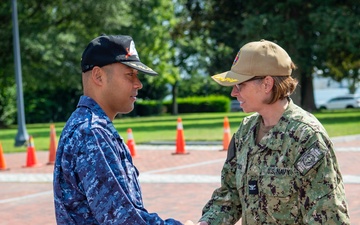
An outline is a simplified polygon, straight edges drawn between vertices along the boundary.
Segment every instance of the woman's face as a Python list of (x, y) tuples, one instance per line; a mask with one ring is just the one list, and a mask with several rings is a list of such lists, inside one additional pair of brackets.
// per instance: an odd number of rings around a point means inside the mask
[(239, 84), (235, 85), (232, 90), (231, 95), (232, 97), (236, 97), (237, 99), (240, 103), (240, 105), (244, 112), (248, 113), (251, 112), (259, 112), (263, 108), (265, 104), (264, 102), (266, 95), (265, 96), (264, 85), (264, 78), (262, 79), (249, 80)]

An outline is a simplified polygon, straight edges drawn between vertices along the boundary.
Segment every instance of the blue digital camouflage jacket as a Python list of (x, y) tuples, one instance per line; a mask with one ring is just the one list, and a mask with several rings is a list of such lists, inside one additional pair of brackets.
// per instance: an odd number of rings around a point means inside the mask
[(94, 100), (86, 96), (82, 96), (76, 109), (71, 116), (65, 126), (60, 137), (56, 158), (53, 184), (56, 219), (58, 224), (113, 224), (145, 224), (158, 224), (175, 225), (181, 223), (173, 219), (162, 220), (156, 213), (150, 213), (144, 208), (138, 178), (138, 172), (133, 163), (127, 147), (110, 120), (105, 113)]

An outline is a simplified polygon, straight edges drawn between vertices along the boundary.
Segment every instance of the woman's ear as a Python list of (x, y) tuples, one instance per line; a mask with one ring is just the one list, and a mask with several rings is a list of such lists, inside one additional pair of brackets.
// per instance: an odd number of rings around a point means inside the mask
[(271, 89), (272, 90), (274, 83), (274, 79), (270, 76), (266, 76), (263, 81), (263, 84), (265, 88), (265, 93), (270, 93)]

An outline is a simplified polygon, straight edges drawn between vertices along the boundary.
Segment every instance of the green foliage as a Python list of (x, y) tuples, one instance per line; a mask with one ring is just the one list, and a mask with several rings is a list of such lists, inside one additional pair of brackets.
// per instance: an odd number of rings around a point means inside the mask
[[(72, 111), (73, 103), (81, 91), (80, 70), (80, 60), (82, 52), (89, 41), (101, 34), (129, 34), (134, 38), (141, 60), (160, 74), (156, 77), (146, 76), (142, 77), (143, 87), (139, 92), (139, 97), (146, 100), (162, 100), (169, 95), (172, 88), (175, 97), (206, 96), (215, 94), (229, 96), (230, 89), (219, 86), (211, 80), (208, 76), (229, 70), (236, 53), (243, 44), (264, 38), (278, 43), (286, 49), (299, 68), (295, 74), (300, 81), (299, 90), (295, 92), (302, 96), (302, 106), (310, 110), (315, 107), (313, 99), (312, 76), (314, 69), (321, 70), (325, 76), (330, 76), (338, 80), (350, 77), (352, 92), (356, 89), (359, 79), (360, 58), (358, 49), (360, 38), (360, 7), (356, 0), (342, 1), (302, 1), (298, 0), (278, 1), (204, 0), (143, 0), (139, 1), (87, 0), (70, 1), (66, 0), (18, 0), (18, 14), (23, 82), (26, 110), (26, 120), (34, 122), (56, 120), (64, 118)], [(10, 104), (6, 111), (7, 115), (0, 111), (0, 118), (14, 118), (13, 109), (15, 105), (10, 94), (3, 94), (5, 89), (14, 87), (15, 82), (12, 37), (11, 1), (1, 1), (0, 6), (0, 82), (2, 89), (1, 103)], [(60, 100), (55, 96), (63, 96)]]
[[(302, 1), (298, 0), (284, 1), (251, 1), (231, 0), (211, 1), (197, 0), (184, 0), (185, 9), (189, 12), (183, 13), (192, 18), (188, 24), (185, 20), (179, 30), (188, 32), (190, 37), (195, 37), (194, 41), (189, 37), (185, 37), (181, 55), (186, 63), (188, 59), (202, 60), (202, 64), (196, 63), (195, 67), (201, 65), (206, 71), (210, 75), (229, 70), (231, 63), (240, 47), (250, 41), (256, 41), (262, 39), (266, 39), (277, 43), (286, 49), (299, 69), (294, 74), (300, 81), (299, 91), (294, 94), (299, 94), (301, 98), (299, 103), (307, 109), (315, 109), (312, 84), (312, 75), (315, 68), (321, 68), (325, 71), (329, 70), (330, 64), (336, 67), (343, 67), (343, 77), (358, 76), (359, 66), (358, 68), (359, 53), (358, 48), (359, 44), (360, 26), (359, 22), (360, 18), (359, 7), (355, 0), (347, 1)], [(191, 44), (197, 45), (200, 50), (195, 55)], [(201, 44), (197, 43), (197, 36), (202, 40)], [(352, 64), (353, 67), (345, 67), (344, 63), (348, 65)], [(187, 64), (192, 65), (192, 60)], [(193, 72), (190, 67), (189, 73)]]
[(359, 21), (360, 17), (360, 9), (359, 4), (356, 4), (355, 1), (344, 1), (346, 2), (332, 4), (338, 7), (334, 7), (328, 3), (320, 6), (309, 15), (315, 27), (317, 27), (317, 37), (315, 40), (318, 47), (315, 49), (317, 56), (323, 58), (322, 64), (318, 64), (317, 66), (324, 76), (330, 77), (337, 81), (348, 79), (350, 84), (349, 89), (350, 93), (355, 93), (357, 86), (356, 86), (360, 81), (360, 53), (358, 50), (358, 46), (360, 46), (360, 25)]
[(7, 126), (14, 123), (16, 119), (16, 91), (14, 69), (14, 60), (13, 55), (12, 34), (11, 11), (11, 1), (2, 1), (0, 4), (0, 44), (0, 93), (0, 127)]
[(155, 115), (160, 115), (164, 112), (163, 107), (162, 101), (154, 100), (139, 100), (141, 101), (137, 101), (135, 105), (134, 110), (128, 114), (124, 115), (126, 117), (148, 116)]
[(8, 86), (2, 85), (3, 88), (0, 89), (0, 127), (6, 127), (10, 125), (15, 121), (17, 109), (16, 108), (16, 87), (14, 86)]
[(144, 86), (139, 92), (139, 98), (145, 99), (162, 100), (170, 93), (167, 84), (174, 85), (180, 78), (179, 69), (174, 65), (175, 51), (173, 47), (173, 40), (171, 35), (174, 25), (176, 22), (174, 15), (174, 4), (168, 0), (144, 0), (140, 1), (132, 1), (129, 3), (132, 10), (131, 15), (133, 18), (131, 26), (121, 30), (133, 36), (141, 60), (152, 68), (160, 75), (155, 77), (149, 76), (144, 76), (141, 80)]
[(23, 73), (24, 91), (33, 91), (37, 89), (55, 89), (59, 87), (75, 88), (81, 90), (80, 75), (80, 61), (82, 52), (88, 43), (94, 38), (102, 33), (112, 32), (116, 28), (129, 24), (129, 20), (123, 16), (119, 16), (119, 12), (126, 12), (128, 9), (125, 3), (115, 3), (111, 0), (97, 1), (93, 0), (65, 1), (56, 0), (54, 1), (40, 1), (30, 0), (28, 1), (18, 1), (19, 27), (20, 34), (22, 67)]
[[(144, 98), (153, 99), (161, 99), (169, 93), (165, 86), (168, 82), (163, 74), (179, 75), (176, 69), (170, 64), (173, 51), (169, 51), (169, 30), (173, 22), (170, 2), (153, 0), (129, 3), (130, 2), (108, 0), (100, 1), (91, 0), (67, 1), (58, 0), (52, 1), (18, 0), (18, 14), (21, 54), (26, 120), (27, 122), (64, 121), (74, 108), (74, 101), (81, 91), (81, 79), (80, 62), (82, 51), (91, 40), (101, 34), (128, 34), (134, 37), (142, 61), (150, 65), (154, 64), (155, 68), (162, 76), (154, 78), (146, 76), (152, 82), (144, 83)], [(10, 1), (0, 3), (0, 16), (1, 20), (0, 27), (1, 49), (0, 56), (0, 81), (5, 87), (13, 85), (15, 81), (12, 48), (11, 6)]]
[(225, 87), (221, 86), (215, 82), (209, 77), (211, 76), (205, 76), (197, 75), (199, 76), (194, 76), (183, 78), (185, 79), (180, 80), (179, 85), (179, 97), (184, 98), (188, 97), (189, 96), (198, 96), (219, 95), (226, 96), (230, 98), (231, 89), (233, 88), (229, 87)]
[[(200, 97), (196, 97), (178, 98), (178, 101), (177, 99), (179, 109), (179, 113), (189, 113), (200, 112), (198, 113), (205, 112), (226, 112), (230, 111), (230, 99), (224, 96), (208, 96), (206, 97), (202, 96), (198, 96)], [(164, 104), (170, 112), (171, 103), (170, 102), (168, 102)]]
[[(32, 92), (24, 92), (25, 111), (27, 116), (26, 121), (28, 123), (41, 123), (61, 121), (65, 121), (69, 118), (71, 114), (75, 109), (81, 94), (80, 90), (61, 87), (57, 87), (56, 89), (37, 89)], [(64, 98), (64, 96), (73, 96), (70, 98)]]
[[(179, 113), (210, 112), (226, 112), (230, 111), (230, 102), (229, 98), (222, 96), (209, 96), (207, 97), (201, 96), (197, 97), (178, 98)], [(146, 116), (157, 115), (162, 115), (171, 112), (171, 108), (172, 106), (171, 101), (164, 101), (164, 102), (156, 100), (140, 100), (136, 102), (133, 111), (127, 114), (121, 116), (128, 117)]]

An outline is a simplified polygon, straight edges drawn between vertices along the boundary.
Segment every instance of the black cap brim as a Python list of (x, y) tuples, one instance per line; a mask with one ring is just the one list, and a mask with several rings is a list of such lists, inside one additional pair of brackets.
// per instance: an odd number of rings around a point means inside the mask
[(125, 61), (121, 62), (119, 62), (126, 65), (137, 70), (149, 75), (155, 76), (159, 74), (153, 70), (149, 67), (142, 63), (138, 61), (128, 61), (124, 62)]

